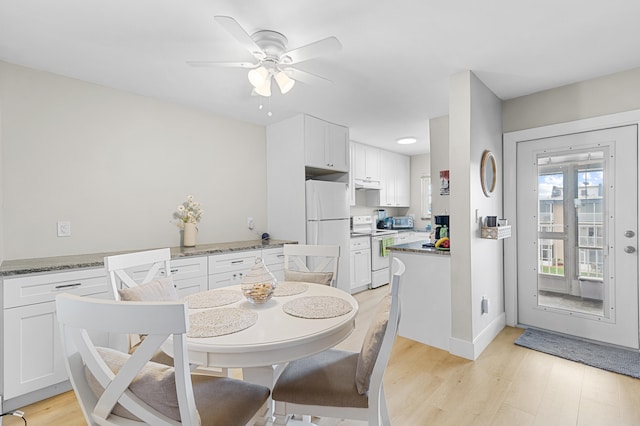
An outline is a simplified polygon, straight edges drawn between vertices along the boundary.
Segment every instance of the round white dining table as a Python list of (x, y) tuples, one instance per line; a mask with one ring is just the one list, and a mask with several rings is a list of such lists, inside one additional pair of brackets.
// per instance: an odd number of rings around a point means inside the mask
[[(307, 291), (289, 296), (275, 296), (263, 304), (253, 304), (243, 297), (240, 301), (210, 309), (233, 308), (241, 308), (257, 313), (257, 321), (248, 328), (234, 333), (213, 337), (188, 337), (187, 342), (190, 362), (206, 367), (229, 368), (242, 368), (244, 380), (264, 385), (272, 388), (281, 370), (280, 366), (290, 361), (306, 357), (333, 347), (349, 336), (355, 327), (355, 318), (358, 311), (358, 302), (349, 294), (331, 286), (309, 283), (305, 283), (308, 287)], [(328, 296), (338, 298), (348, 303), (352, 309), (345, 314), (329, 318), (316, 319), (302, 318), (286, 313), (283, 309), (284, 304), (295, 299), (309, 296)], [(264, 416), (266, 423), (271, 423), (271, 406)], [(241, 291), (240, 285), (221, 288), (221, 290), (234, 290)], [(189, 309), (190, 314), (203, 311), (207, 309)], [(163, 347), (170, 353), (170, 340)], [(287, 283), (283, 281), (279, 285)]]

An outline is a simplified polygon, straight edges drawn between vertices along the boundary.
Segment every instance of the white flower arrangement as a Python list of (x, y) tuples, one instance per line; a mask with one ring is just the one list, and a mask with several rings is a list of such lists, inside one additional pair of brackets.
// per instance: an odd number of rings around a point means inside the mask
[(173, 216), (176, 221), (176, 225), (181, 229), (183, 229), (186, 223), (193, 223), (195, 224), (199, 222), (204, 211), (200, 206), (200, 202), (195, 202), (193, 196), (189, 195), (186, 201), (181, 204), (177, 206), (177, 211), (173, 213)]

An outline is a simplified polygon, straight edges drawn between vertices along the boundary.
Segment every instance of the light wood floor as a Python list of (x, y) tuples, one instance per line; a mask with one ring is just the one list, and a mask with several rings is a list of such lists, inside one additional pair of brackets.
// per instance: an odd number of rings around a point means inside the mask
[[(513, 342), (523, 330), (506, 327), (475, 362), (453, 356), (447, 352), (423, 345), (401, 337), (397, 338), (384, 380), (388, 404), (392, 423), (399, 426), (412, 425), (542, 425), (547, 426), (578, 425), (605, 426), (640, 425), (640, 380), (590, 367), (516, 346)], [(73, 393), (69, 392), (23, 408), (29, 426), (72, 426), (85, 424)], [(361, 305), (355, 332), (339, 346), (343, 349), (359, 350), (372, 308), (389, 289), (385, 287), (360, 293), (356, 297)], [(363, 425), (366, 423), (334, 419), (319, 419), (316, 423), (323, 426)], [(4, 426), (23, 425), (22, 420), (16, 417), (4, 417)]]

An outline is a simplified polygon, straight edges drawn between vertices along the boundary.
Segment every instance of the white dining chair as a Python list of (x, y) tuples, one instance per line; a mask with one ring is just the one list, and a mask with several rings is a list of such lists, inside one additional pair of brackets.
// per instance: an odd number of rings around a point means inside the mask
[[(174, 286), (172, 276), (173, 272), (170, 265), (171, 254), (169, 248), (164, 248), (104, 257), (104, 264), (114, 300), (155, 302), (160, 301), (178, 301), (179, 297)], [(139, 346), (143, 336), (134, 334), (127, 336), (110, 336), (110, 346), (117, 349), (131, 353)], [(226, 368), (206, 368), (193, 365), (192, 368), (203, 374), (222, 376), (228, 376), (230, 371)], [(173, 366), (173, 359), (163, 351), (159, 351), (152, 357), (153, 361)]]
[[(189, 322), (187, 304), (179, 302), (129, 302), (99, 299), (60, 293), (56, 298), (56, 312), (62, 338), (67, 372), (88, 425), (135, 425), (139, 424), (166, 425), (246, 425), (265, 404), (271, 391), (266, 387), (230, 378), (192, 374), (189, 369), (186, 336)], [(91, 338), (104, 333), (145, 334), (145, 338), (138, 349), (132, 354), (97, 346)], [(149, 361), (168, 337), (172, 337), (173, 367)]]
[(290, 362), (279, 377), (272, 391), (272, 397), (275, 402), (275, 415), (281, 417), (286, 417), (297, 414), (367, 421), (370, 426), (390, 424), (383, 385), (383, 377), (397, 332), (400, 319), (401, 305), (399, 295), (401, 278), (405, 269), (404, 264), (396, 257), (395, 262), (396, 270), (393, 275), (391, 286), (391, 294), (385, 297), (378, 306), (373, 320), (368, 330), (360, 352), (351, 352), (334, 349), (330, 349), (310, 357)]
[(299, 281), (316, 283), (336, 286), (338, 275), (338, 262), (341, 248), (337, 245), (315, 245), (293, 244), (285, 244), (283, 248), (285, 271), (285, 281)]
[[(170, 263), (171, 256), (169, 248), (158, 249), (110, 256), (104, 257), (104, 264), (111, 288), (112, 293), (115, 300), (120, 300), (120, 295), (119, 290), (138, 286), (152, 281), (159, 278), (170, 277), (172, 274)], [(141, 267), (146, 267), (146, 272), (138, 278), (134, 277), (132, 272), (140, 270)]]

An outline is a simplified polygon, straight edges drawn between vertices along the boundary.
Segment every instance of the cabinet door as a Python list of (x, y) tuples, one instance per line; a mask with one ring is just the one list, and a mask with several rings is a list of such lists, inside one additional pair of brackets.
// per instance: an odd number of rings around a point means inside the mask
[(278, 281), (284, 281), (284, 259), (283, 248), (274, 248), (270, 249), (262, 249), (262, 257), (265, 265)]
[(381, 151), (381, 179), (380, 202), (380, 206), (395, 206), (395, 195), (396, 189), (395, 184), (396, 162), (396, 156), (394, 153), (387, 151)]
[(242, 270), (232, 271), (209, 275), (208, 280), (208, 289), (210, 290), (224, 287), (228, 286), (241, 284), (243, 277), (244, 279), (245, 274), (249, 272), (251, 268), (247, 268)]
[(333, 169), (338, 172), (349, 172), (349, 141), (348, 128), (330, 123), (327, 124), (326, 157), (327, 163), (331, 169)]
[(355, 179), (370, 181), (380, 181), (380, 150), (377, 148), (354, 142), (352, 155), (353, 157), (353, 165), (352, 170)]
[(355, 288), (367, 286), (371, 283), (371, 253), (369, 249), (364, 250), (360, 250), (353, 252), (353, 270), (355, 271), (353, 274), (353, 279), (351, 283), (351, 288)]
[[(55, 301), (12, 308), (4, 310), (4, 348), (3, 359), (4, 383), (3, 399), (9, 399), (66, 381), (68, 377), (64, 363), (64, 358), (55, 309)], [(105, 292), (89, 297), (111, 298), (111, 294)], [(105, 347), (108, 343), (108, 336), (104, 335), (98, 341)]]
[(326, 157), (325, 146), (327, 127), (328, 123), (311, 116), (305, 116), (304, 125), (305, 166), (326, 169), (328, 166)]
[(410, 207), (410, 157), (403, 155), (399, 155), (397, 159), (396, 168), (396, 200), (397, 206), (404, 207)]
[(48, 302), (39, 304), (8, 309), (4, 310), (4, 398), (8, 399), (34, 391), (67, 380), (55, 311), (55, 302)]
[(349, 143), (348, 128), (330, 123), (310, 116), (305, 116), (304, 126), (305, 164), (308, 167), (331, 170), (338, 172), (349, 172)]

